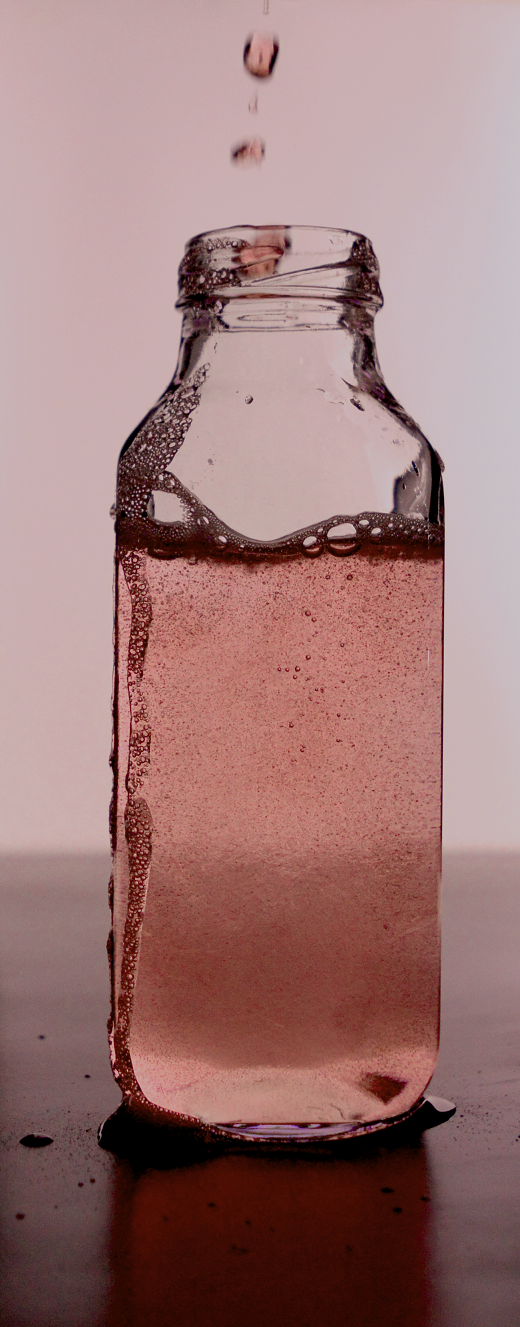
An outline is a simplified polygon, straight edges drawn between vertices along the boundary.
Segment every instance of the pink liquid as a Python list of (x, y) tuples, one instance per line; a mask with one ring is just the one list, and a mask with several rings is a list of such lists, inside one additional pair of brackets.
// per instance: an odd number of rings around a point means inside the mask
[[(319, 1123), (339, 1126), (381, 1120), (411, 1109), (432, 1076), (438, 1039), (442, 626), (442, 548), (397, 544), (381, 548), (367, 543), (351, 556), (232, 558), (161, 558), (130, 550), (118, 588), (118, 808), (115, 868), (115, 994), (120, 1006), (115, 1039), (116, 1070), (127, 1094), (167, 1111), (213, 1123)], [(124, 830), (126, 769), (131, 797)]]

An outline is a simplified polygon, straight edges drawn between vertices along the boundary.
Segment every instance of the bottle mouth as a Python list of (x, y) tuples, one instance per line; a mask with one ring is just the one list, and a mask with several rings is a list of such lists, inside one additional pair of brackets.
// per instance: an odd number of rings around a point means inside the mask
[(376, 310), (383, 304), (379, 281), (379, 265), (370, 241), (363, 235), (347, 230), (300, 226), (267, 225), (235, 227), (198, 234), (188, 242), (179, 270), (179, 297), (177, 307), (195, 304), (214, 304), (238, 298), (290, 298), (328, 300), (352, 303)]

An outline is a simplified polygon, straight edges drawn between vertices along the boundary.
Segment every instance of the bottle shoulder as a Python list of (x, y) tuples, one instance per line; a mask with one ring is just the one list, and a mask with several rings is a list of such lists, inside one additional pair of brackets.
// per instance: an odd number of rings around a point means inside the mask
[(306, 528), (334, 513), (393, 512), (421, 520), (440, 520), (441, 462), (423, 434), (379, 380), (361, 383), (345, 375), (346, 364), (298, 362), (290, 372), (262, 374), (254, 356), (254, 336), (249, 336), (247, 346), (218, 359), (211, 345), (174, 378), (161, 398), (127, 440), (120, 457), (119, 474), (121, 497), (144, 510), (153, 491), (175, 491), (180, 502), (186, 494), (231, 528), (258, 540), (276, 540), (291, 530)]

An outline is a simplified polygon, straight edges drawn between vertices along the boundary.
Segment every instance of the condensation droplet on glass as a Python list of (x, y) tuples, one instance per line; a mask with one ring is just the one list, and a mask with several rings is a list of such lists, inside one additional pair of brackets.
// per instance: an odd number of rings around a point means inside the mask
[(237, 145), (231, 152), (231, 158), (234, 163), (238, 165), (260, 165), (265, 154), (265, 145), (261, 139), (251, 139)]
[(244, 48), (244, 63), (247, 70), (254, 78), (266, 79), (272, 75), (279, 49), (279, 43), (274, 34), (254, 32), (248, 39)]

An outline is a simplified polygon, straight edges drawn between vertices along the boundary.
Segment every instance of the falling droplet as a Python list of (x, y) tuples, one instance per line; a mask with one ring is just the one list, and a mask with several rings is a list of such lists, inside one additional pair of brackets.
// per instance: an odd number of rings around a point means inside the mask
[(248, 38), (244, 50), (244, 63), (247, 70), (252, 76), (262, 79), (270, 77), (273, 71), (279, 49), (278, 41), (274, 35), (255, 32)]
[(260, 165), (265, 154), (265, 145), (261, 139), (251, 139), (236, 146), (231, 153), (231, 158), (234, 163), (240, 165)]

